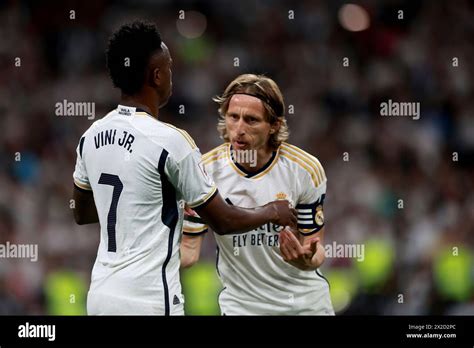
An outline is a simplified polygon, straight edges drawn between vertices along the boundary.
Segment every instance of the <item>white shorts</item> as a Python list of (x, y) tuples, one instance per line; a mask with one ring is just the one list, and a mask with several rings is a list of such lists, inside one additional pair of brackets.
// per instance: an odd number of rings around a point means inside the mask
[[(159, 304), (152, 302), (134, 300), (129, 298), (123, 298), (95, 292), (89, 292), (87, 299), (87, 309), (88, 315), (165, 315), (165, 311), (164, 304)], [(182, 303), (176, 304), (170, 303), (170, 315), (184, 315), (184, 304)]]
[(224, 287), (219, 296), (219, 304), (222, 315), (233, 315), (237, 316), (254, 315), (335, 315), (330, 296), (328, 292), (316, 297), (312, 296), (306, 301), (299, 300), (299, 305), (284, 303), (286, 304), (258, 302), (253, 299), (242, 299), (231, 295)]

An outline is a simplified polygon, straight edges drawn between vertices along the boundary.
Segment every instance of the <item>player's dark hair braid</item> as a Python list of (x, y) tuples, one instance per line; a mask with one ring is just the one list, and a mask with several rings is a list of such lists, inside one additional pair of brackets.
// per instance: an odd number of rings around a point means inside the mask
[(109, 74), (115, 87), (119, 88), (124, 94), (132, 95), (138, 92), (145, 82), (145, 72), (151, 55), (156, 51), (161, 49), (162, 40), (159, 32), (156, 26), (152, 23), (141, 21), (136, 21), (131, 23), (123, 25), (111, 36), (106, 53), (106, 58)]

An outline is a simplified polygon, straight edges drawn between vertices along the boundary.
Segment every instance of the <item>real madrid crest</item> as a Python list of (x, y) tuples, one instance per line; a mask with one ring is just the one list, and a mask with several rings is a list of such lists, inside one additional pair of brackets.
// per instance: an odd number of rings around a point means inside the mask
[(287, 194), (283, 192), (278, 192), (276, 195), (276, 199), (279, 200), (288, 200), (290, 207), (293, 208), (294, 206), (293, 201), (289, 198)]
[(316, 208), (315, 217), (315, 222), (318, 226), (322, 226), (324, 223), (324, 218), (323, 209), (322, 205), (320, 205)]

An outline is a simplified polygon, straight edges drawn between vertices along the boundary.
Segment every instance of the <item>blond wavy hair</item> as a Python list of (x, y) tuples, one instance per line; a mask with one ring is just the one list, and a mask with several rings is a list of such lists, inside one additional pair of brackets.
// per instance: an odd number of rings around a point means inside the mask
[(253, 96), (261, 100), (265, 109), (265, 120), (272, 125), (276, 122), (280, 120), (280, 126), (276, 133), (270, 134), (269, 144), (273, 149), (277, 149), (281, 143), (287, 140), (289, 136), (289, 131), (285, 115), (285, 106), (283, 96), (277, 84), (271, 79), (263, 75), (247, 74), (243, 74), (234, 79), (226, 88), (221, 96), (217, 96), (212, 99), (219, 105), (218, 111), (219, 115), (217, 129), (222, 139), (226, 142), (230, 142), (227, 132), (225, 121), (225, 116), (227, 112), (230, 100), (234, 94), (244, 94)]

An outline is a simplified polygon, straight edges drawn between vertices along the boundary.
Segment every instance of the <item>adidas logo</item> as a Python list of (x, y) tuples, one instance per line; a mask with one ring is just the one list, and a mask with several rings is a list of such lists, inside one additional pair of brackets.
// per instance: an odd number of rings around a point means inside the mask
[(176, 296), (178, 295), (174, 295), (173, 300), (173, 305), (177, 305), (180, 304), (180, 301), (178, 297)]

